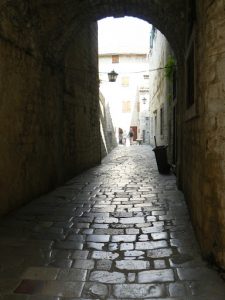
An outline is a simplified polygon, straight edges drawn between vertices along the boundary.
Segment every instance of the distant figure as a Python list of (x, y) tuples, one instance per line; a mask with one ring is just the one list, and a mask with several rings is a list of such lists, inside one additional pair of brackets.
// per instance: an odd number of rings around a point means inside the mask
[(131, 146), (133, 142), (133, 138), (134, 134), (132, 129), (131, 127), (129, 133), (130, 144)]
[(119, 130), (119, 144), (123, 144), (123, 131), (120, 127)]

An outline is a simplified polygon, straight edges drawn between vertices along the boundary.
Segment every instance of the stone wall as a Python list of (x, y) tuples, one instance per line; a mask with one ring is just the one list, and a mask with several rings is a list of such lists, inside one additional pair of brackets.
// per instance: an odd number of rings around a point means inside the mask
[(103, 158), (111, 152), (113, 148), (117, 147), (117, 143), (111, 115), (110, 111), (109, 104), (106, 105), (104, 96), (103, 96), (101, 92), (100, 92), (99, 96), (100, 112), (100, 122), (101, 142), (101, 158)]
[(64, 145), (64, 162), (67, 172), (70, 170), (71, 177), (76, 172), (82, 170), (100, 162), (101, 158), (100, 135), (99, 112), (98, 69), (98, 58), (97, 35), (97, 24), (94, 23), (89, 26), (84, 26), (74, 38), (74, 40), (69, 46), (65, 58), (65, 80), (63, 106), (64, 118), (63, 122), (64, 133), (63, 131)]
[(225, 147), (225, 140), (224, 136), (225, 128), (225, 33), (225, 2), (222, 0), (214, 1), (202, 0), (197, 2), (197, 21), (194, 28), (195, 58), (195, 98), (194, 109), (191, 113), (186, 109), (183, 122), (184, 129), (183, 160), (183, 179), (185, 195), (190, 207), (192, 217), (199, 240), (205, 256), (225, 269), (225, 155), (224, 151)]
[[(43, 57), (44, 49), (40, 52), (37, 44), (32, 44), (31, 35), (23, 36), (24, 42), (18, 39), (20, 32), (15, 36), (15, 26), (7, 20), (1, 20), (0, 37), (1, 76), (0, 81), (0, 117), (1, 121), (0, 136), (0, 215), (4, 214), (35, 197), (48, 191), (77, 173), (100, 162), (99, 108), (98, 98), (97, 71), (98, 58), (97, 53), (97, 28), (96, 23), (85, 26), (70, 42), (61, 60), (61, 64), (49, 62)], [(28, 51), (29, 45), (34, 51)], [(52, 48), (53, 55), (57, 49)]]

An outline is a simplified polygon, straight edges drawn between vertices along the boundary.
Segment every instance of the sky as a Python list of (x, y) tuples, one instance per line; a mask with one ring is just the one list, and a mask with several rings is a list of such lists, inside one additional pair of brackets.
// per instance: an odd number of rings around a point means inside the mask
[(99, 49), (99, 53), (116, 53), (127, 52), (131, 53), (135, 52), (142, 53), (148, 53), (149, 49), (149, 41), (151, 26), (150, 24), (142, 20), (135, 18), (131, 17), (117, 18), (110, 17), (98, 21), (98, 31)]

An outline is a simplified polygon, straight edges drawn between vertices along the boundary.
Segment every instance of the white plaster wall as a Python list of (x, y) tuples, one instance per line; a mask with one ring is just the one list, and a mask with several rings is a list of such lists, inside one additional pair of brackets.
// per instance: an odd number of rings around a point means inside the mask
[[(137, 102), (139, 101), (139, 88), (143, 82), (143, 76), (148, 70), (149, 66), (148, 59), (148, 55), (143, 53), (139, 54), (133, 53), (135, 54), (124, 53), (126, 54), (119, 54), (119, 63), (112, 63), (112, 54), (99, 55), (100, 90), (105, 97), (106, 105), (108, 103), (110, 107), (110, 111), (115, 131), (118, 139), (118, 129), (122, 128), (124, 132), (124, 136), (128, 134), (130, 126), (136, 126), (139, 130), (139, 115)], [(119, 74), (117, 78), (116, 82), (108, 82), (108, 77), (107, 73), (114, 70)], [(122, 110), (122, 101), (130, 101), (131, 105), (131, 111), (124, 113)], [(129, 77), (129, 86), (125, 87), (122, 84), (123, 77)], [(117, 53), (113, 53), (113, 55), (117, 55)]]
[[(153, 47), (151, 51), (150, 59), (149, 86), (150, 84), (149, 98), (150, 128), (150, 141), (151, 145), (155, 145), (154, 138), (154, 134), (156, 137), (158, 145), (165, 145), (169, 144), (169, 131), (171, 131), (171, 128), (169, 128), (169, 121), (171, 117), (170, 107), (171, 88), (171, 84), (165, 76), (165, 69), (159, 70), (151, 71), (165, 66), (168, 60), (168, 57), (172, 52), (168, 43), (166, 39), (162, 33), (157, 30), (155, 38), (153, 43)], [(163, 105), (164, 109), (164, 122), (163, 133), (161, 136), (160, 129), (160, 109)]]

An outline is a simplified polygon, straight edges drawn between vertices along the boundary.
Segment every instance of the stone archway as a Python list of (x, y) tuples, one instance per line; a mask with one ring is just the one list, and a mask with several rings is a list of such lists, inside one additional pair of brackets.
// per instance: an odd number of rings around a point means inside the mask
[[(108, 16), (121, 17), (126, 15), (136, 17), (144, 20), (152, 24), (157, 28), (165, 35), (178, 58), (184, 54), (185, 42), (186, 5), (186, 1), (174, 0), (172, 4), (161, 0), (147, 0), (137, 1), (117, 0), (111, 1), (105, 0), (93, 1), (89, 0), (81, 1), (51, 1), (50, 3), (40, 0), (33, 3), (24, 0), (17, 3), (12, 0), (2, 0), (0, 4), (2, 20), (1, 34), (6, 38), (13, 41), (19, 46), (34, 54), (39, 51), (49, 59), (54, 56), (59, 57), (66, 45), (71, 39), (71, 37), (79, 31), (85, 24), (93, 22)], [(52, 50), (54, 47), (54, 55)]]
[(154, 1), (156, 0), (148, 1), (144, 0), (140, 1), (136, 0), (131, 2), (126, 0), (117, 1), (119, 0), (111, 1), (104, 0), (94, 1), (87, 0), (73, 5), (74, 9), (74, 14), (70, 13), (66, 21), (63, 25), (65, 29), (61, 35), (61, 36), (53, 34), (52, 40), (56, 43), (58, 49), (63, 49), (70, 40), (72, 35), (76, 34), (85, 24), (93, 22), (109, 16), (117, 17), (130, 16), (136, 17), (144, 20), (155, 26), (157, 28), (165, 35), (178, 59), (183, 58), (185, 46), (185, 37), (186, 5), (185, 1), (182, 2), (178, 0), (174, 1), (172, 5), (163, 1)]

